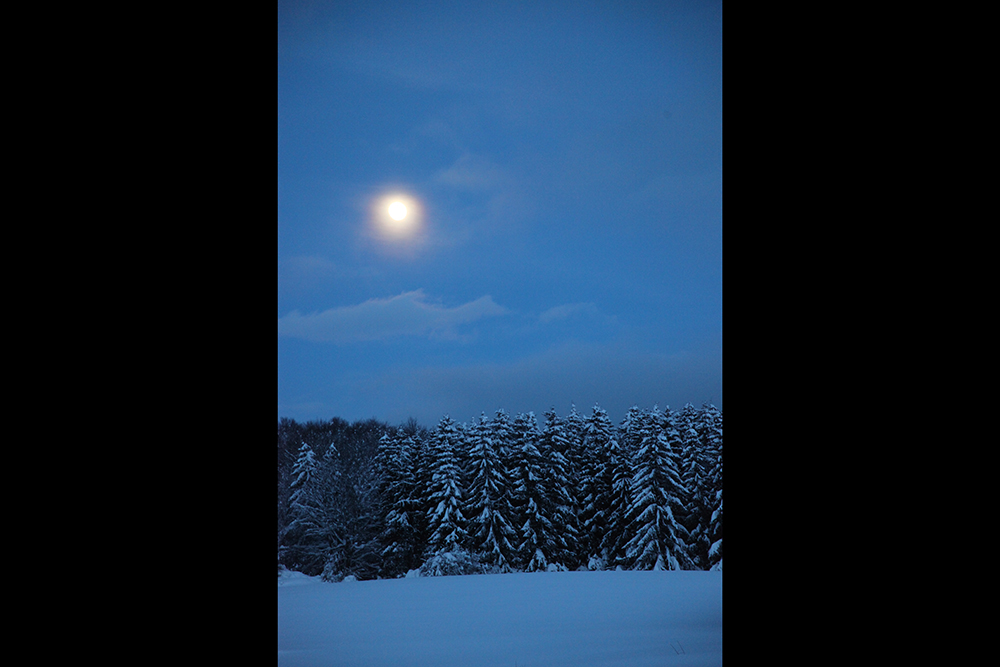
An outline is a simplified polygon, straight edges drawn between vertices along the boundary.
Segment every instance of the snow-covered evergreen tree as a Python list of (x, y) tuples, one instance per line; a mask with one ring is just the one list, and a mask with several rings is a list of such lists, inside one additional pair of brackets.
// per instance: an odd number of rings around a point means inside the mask
[(315, 476), (317, 467), (317, 463), (314, 452), (310, 446), (306, 443), (302, 443), (295, 463), (293, 467), (292, 474), (293, 480), (290, 487), (292, 492), (289, 502), (293, 504), (302, 500), (306, 490)]
[(277, 544), (279, 560), (279, 566), (281, 561), (281, 549), (291, 520), (289, 515), (290, 509), (291, 485), (294, 480), (292, 473), (298, 454), (298, 449), (302, 442), (298, 426), (294, 421), (287, 418), (280, 418), (278, 424), (277, 442), (278, 448), (277, 473)]
[(539, 436), (536, 417), (531, 412), (518, 414), (513, 423), (514, 441), (512, 466), (515, 504), (517, 511), (517, 524), (520, 530), (519, 561), (523, 568), (530, 572), (547, 569), (554, 550), (551, 540), (553, 530), (543, 484), (545, 472), (542, 459), (537, 446)]
[(413, 469), (413, 488), (411, 494), (411, 502), (415, 513), (411, 520), (415, 531), (415, 539), (418, 546), (417, 553), (425, 553), (430, 534), (429, 516), (434, 508), (431, 498), (432, 481), (434, 469), (434, 457), (431, 442), (434, 433), (426, 432), (414, 436), (414, 452), (411, 458)]
[(512, 543), (516, 543), (516, 533), (511, 522), (512, 509), (509, 502), (510, 494), (508, 474), (493, 437), (495, 431), (484, 412), (469, 430), (470, 460), (470, 481), (465, 510), (469, 525), (468, 529), (470, 550), (477, 554), (485, 564), (501, 572), (513, 572), (512, 560), (515, 560), (516, 550)]
[(712, 404), (704, 404), (694, 423), (694, 428), (704, 456), (707, 476), (710, 491), (709, 496), (713, 496), (722, 486), (721, 470), (721, 463), (723, 440), (723, 421), (722, 412)]
[(641, 414), (637, 407), (633, 407), (629, 411), (617, 437), (606, 442), (606, 450), (602, 456), (603, 469), (601, 475), (607, 484), (607, 497), (599, 502), (605, 512), (605, 529), (600, 543), (601, 559), (607, 567), (628, 566), (625, 546), (627, 541), (628, 513), (632, 503), (632, 491), (631, 487), (633, 475), (630, 458), (624, 446), (619, 444), (619, 438), (633, 438), (638, 429)]
[(416, 447), (413, 436), (405, 433), (400, 429), (393, 429), (382, 436), (374, 462), (378, 473), (379, 531), (377, 546), (380, 559), (378, 577), (397, 577), (419, 566), (418, 558), (421, 553), (418, 549), (417, 534), (413, 519), (419, 510), (413, 501), (414, 478), (412, 461)]
[(358, 579), (371, 579), (377, 576), (380, 562), (377, 538), (379, 533), (377, 479), (373, 463), (381, 436), (386, 432), (386, 425), (372, 419), (353, 423), (336, 435), (323, 460), (338, 470), (334, 496), (338, 511), (343, 518), (343, 538), (324, 567), (322, 578), (332, 581), (339, 581), (346, 576), (353, 576)]
[(717, 488), (713, 486), (710, 474), (718, 457), (721, 443), (721, 416), (714, 407), (706, 405), (696, 411), (688, 403), (680, 420), (685, 437), (678, 436), (682, 450), (681, 465), (682, 481), (687, 494), (685, 501), (686, 514), (680, 518), (690, 534), (688, 545), (690, 556), (698, 568), (709, 569), (709, 549), (711, 545), (710, 520), (717, 503), (715, 499)]
[(608, 461), (612, 447), (618, 448), (616, 444), (612, 446), (611, 441), (615, 439), (614, 426), (604, 410), (597, 405), (592, 408), (592, 413), (584, 422), (580, 483), (582, 500), (579, 517), (582, 530), (582, 540), (588, 566), (593, 569), (601, 569), (605, 565), (601, 556), (601, 547), (607, 527), (607, 522), (611, 496), (612, 481), (611, 470)]
[(584, 448), (585, 420), (578, 412), (574, 403), (571, 407), (570, 413), (562, 420), (567, 444), (565, 455), (568, 466), (568, 475), (571, 485), (570, 489), (573, 494), (575, 512), (578, 517), (582, 509), (584, 500), (582, 489), (582, 479), (585, 474), (585, 452)]
[(509, 465), (513, 443), (513, 427), (511, 419), (508, 413), (502, 409), (498, 409), (489, 424), (490, 436), (497, 455), (504, 464), (509, 474)]
[(567, 444), (565, 455), (568, 466), (568, 487), (572, 500), (572, 513), (575, 519), (576, 535), (575, 553), (572, 560), (576, 566), (587, 565), (591, 551), (582, 516), (586, 503), (585, 479), (588, 474), (585, 446), (584, 447), (585, 419), (577, 412), (576, 405), (572, 403), (570, 412), (563, 421)]
[(688, 557), (685, 544), (686, 530), (675, 518), (675, 512), (683, 508), (681, 500), (681, 482), (671, 444), (663, 428), (660, 412), (655, 408), (644, 417), (639, 431), (639, 441), (633, 464), (635, 472), (632, 482), (633, 499), (628, 514), (630, 539), (626, 546), (626, 557), (632, 569), (650, 569), (665, 570), (692, 569), (692, 563)]
[(429, 498), (431, 508), (428, 514), (428, 525), (429, 535), (425, 553), (429, 557), (437, 553), (454, 550), (467, 545), (466, 519), (462, 511), (463, 485), (461, 447), (464, 436), (456, 423), (447, 414), (439, 423), (431, 438), (431, 451), (433, 459)]
[(715, 406), (708, 405), (705, 410), (706, 416), (702, 430), (702, 438), (706, 448), (713, 455), (712, 467), (708, 474), (709, 482), (708, 487), (712, 492), (714, 509), (710, 519), (709, 532), (711, 544), (708, 555), (708, 567), (712, 570), (722, 570), (723, 510), (723, 437), (722, 414)]
[(313, 576), (321, 574), (330, 560), (338, 558), (346, 530), (343, 509), (338, 500), (337, 487), (341, 477), (335, 459), (327, 456), (318, 462), (311, 447), (303, 442), (293, 472), (294, 477), (290, 511), (291, 520), (282, 552), (282, 562), (289, 568)]
[(674, 423), (681, 440), (682, 448), (686, 449), (690, 447), (699, 448), (699, 436), (696, 426), (699, 419), (699, 412), (691, 403), (687, 403), (683, 407), (674, 417)]
[(709, 550), (708, 557), (708, 569), (713, 570), (722, 570), (723, 554), (723, 492), (720, 488), (716, 497), (718, 504), (711, 518), (710, 529), (712, 543)]
[(571, 446), (567, 436), (564, 421), (560, 419), (553, 408), (544, 414), (545, 422), (539, 438), (538, 448), (545, 470), (540, 487), (544, 500), (543, 507), (551, 524), (549, 562), (573, 569), (577, 566), (577, 553), (579, 549), (579, 533), (573, 477), (568, 454)]
[(641, 431), (646, 418), (645, 412), (636, 405), (632, 405), (628, 410), (618, 430), (618, 442), (625, 456), (631, 459), (634, 455), (638, 448), (641, 440)]
[(578, 446), (582, 444), (585, 427), (585, 419), (577, 410), (575, 404), (571, 404), (571, 408), (570, 413), (564, 418), (564, 425), (567, 439), (573, 444)]
[[(327, 503), (330, 507), (329, 516), (335, 517), (337, 527), (335, 538), (331, 532), (330, 548), (320, 576), (325, 581), (340, 582), (345, 575), (359, 576), (367, 573), (369, 563), (363, 563), (371, 557), (367, 542), (372, 537), (368, 534), (369, 518), (359, 502), (359, 491), (371, 482), (353, 466), (351, 470), (345, 470), (344, 458), (336, 445), (331, 443), (323, 457), (321, 465), (323, 469), (336, 472), (328, 477), (329, 483)], [(343, 441), (344, 449), (351, 449), (356, 444), (353, 439)]]
[(709, 546), (708, 523), (712, 508), (709, 498), (708, 477), (707, 467), (710, 462), (696, 439), (688, 438), (685, 442), (676, 428), (671, 428), (671, 439), (677, 449), (681, 451), (680, 464), (681, 479), (684, 492), (684, 511), (678, 513), (677, 518), (685, 527), (689, 535), (687, 542), (690, 557), (699, 569), (706, 569), (707, 555)]

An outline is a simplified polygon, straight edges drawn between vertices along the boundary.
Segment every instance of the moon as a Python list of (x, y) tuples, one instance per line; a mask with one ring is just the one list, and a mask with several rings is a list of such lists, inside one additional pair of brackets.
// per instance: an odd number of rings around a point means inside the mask
[(423, 237), (422, 232), (426, 218), (424, 205), (419, 197), (402, 187), (394, 187), (373, 195), (369, 202), (369, 225), (374, 237), (397, 249), (406, 248), (413, 248), (420, 244)]
[(406, 217), (407, 213), (407, 208), (402, 202), (397, 201), (390, 204), (388, 211), (390, 216), (395, 220), (399, 221)]

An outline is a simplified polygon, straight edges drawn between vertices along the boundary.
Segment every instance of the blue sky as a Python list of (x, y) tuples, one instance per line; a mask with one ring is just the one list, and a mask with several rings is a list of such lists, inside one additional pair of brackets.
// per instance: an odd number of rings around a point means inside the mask
[[(462, 422), (503, 407), (509, 412), (604, 408), (618, 422), (630, 405), (680, 408), (685, 402), (722, 404), (722, 119), (721, 2), (278, 2), (278, 416), (300, 420), (374, 417), (394, 424), (412, 416), (431, 427), (446, 413)], [(388, 217), (387, 206), (398, 199), (409, 206), (401, 229)]]

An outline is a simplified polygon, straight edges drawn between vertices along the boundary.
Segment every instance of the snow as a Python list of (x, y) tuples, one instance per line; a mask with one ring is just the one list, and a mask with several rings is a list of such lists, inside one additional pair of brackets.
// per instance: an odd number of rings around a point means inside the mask
[(278, 587), (289, 586), (296, 586), (313, 584), (321, 580), (317, 577), (311, 577), (302, 573), (288, 570), (283, 570), (279, 573), (278, 582)]
[(498, 574), (329, 583), (297, 573), (283, 572), (278, 585), (278, 667), (322, 666), (415, 667), (587, 667), (718, 666), (722, 664), (722, 572), (686, 571), (581, 571), (575, 572)]
[(722, 544), (722, 539), (713, 543), (710, 548), (708, 554), (710, 558), (717, 554)]

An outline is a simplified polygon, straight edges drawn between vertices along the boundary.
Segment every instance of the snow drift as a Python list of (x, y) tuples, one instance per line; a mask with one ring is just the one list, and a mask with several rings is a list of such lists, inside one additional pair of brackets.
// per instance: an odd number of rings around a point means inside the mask
[(722, 572), (695, 571), (606, 571), (598, 572), (525, 573), (326, 583), (299, 573), (284, 572), (278, 586), (278, 666), (285, 667), (311, 666), (424, 667), (587, 667), (718, 666), (722, 664)]

